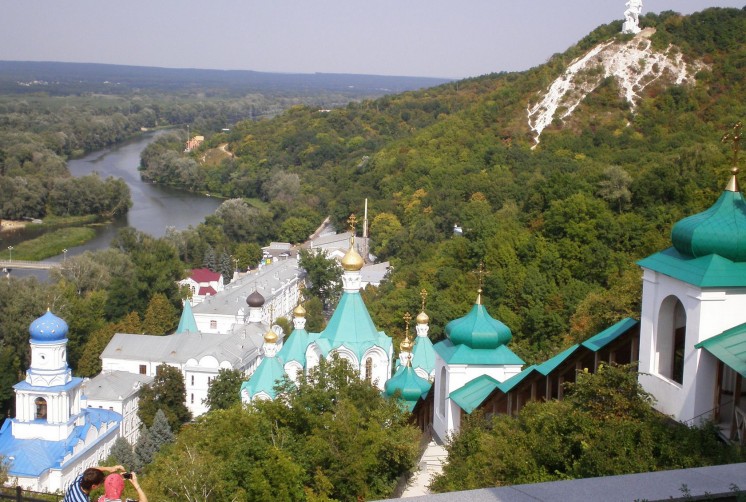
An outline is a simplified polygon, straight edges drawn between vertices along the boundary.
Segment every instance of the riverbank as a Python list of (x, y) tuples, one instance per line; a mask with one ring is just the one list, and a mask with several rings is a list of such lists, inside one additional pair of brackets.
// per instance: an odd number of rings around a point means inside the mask
[(9, 232), (21, 229), (25, 227), (28, 222), (24, 221), (8, 220), (2, 220), (0, 223), (0, 232)]
[(24, 241), (14, 246), (12, 250), (13, 258), (20, 260), (39, 261), (65, 253), (70, 248), (81, 245), (89, 241), (95, 237), (96, 233), (92, 228), (84, 227), (66, 227), (50, 232), (44, 234), (36, 238)]

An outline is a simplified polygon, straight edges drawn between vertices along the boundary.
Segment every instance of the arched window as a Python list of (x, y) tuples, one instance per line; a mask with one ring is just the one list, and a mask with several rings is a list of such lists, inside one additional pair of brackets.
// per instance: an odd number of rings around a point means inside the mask
[(365, 379), (367, 382), (371, 382), (372, 378), (372, 370), (373, 362), (372, 357), (368, 357), (365, 362)]
[(671, 296), (662, 302), (659, 315), (656, 340), (657, 364), (657, 370), (659, 374), (679, 384), (683, 383), (686, 331), (686, 314), (684, 306), (678, 298)]
[(40, 397), (35, 400), (36, 410), (35, 419), (47, 419), (47, 403), (45, 399)]

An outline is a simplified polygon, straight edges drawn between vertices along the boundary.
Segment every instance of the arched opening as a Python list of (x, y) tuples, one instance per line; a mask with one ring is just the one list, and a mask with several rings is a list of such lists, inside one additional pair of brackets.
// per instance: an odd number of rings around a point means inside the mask
[(373, 362), (372, 357), (368, 357), (365, 361), (365, 380), (370, 383), (372, 380), (372, 372)]
[(446, 369), (444, 366), (441, 370), (440, 377), (438, 385), (438, 411), (441, 416), (445, 416), (446, 385)]
[(44, 398), (38, 397), (35, 401), (36, 410), (35, 417), (37, 419), (47, 419), (47, 403)]
[(658, 327), (656, 336), (657, 370), (659, 374), (679, 384), (683, 383), (684, 364), (686, 333), (686, 312), (684, 306), (678, 298), (672, 296), (667, 298), (662, 302), (658, 320)]

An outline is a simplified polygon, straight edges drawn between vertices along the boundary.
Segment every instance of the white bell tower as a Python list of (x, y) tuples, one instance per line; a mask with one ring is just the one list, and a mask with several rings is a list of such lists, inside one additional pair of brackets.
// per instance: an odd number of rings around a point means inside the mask
[(31, 354), (31, 363), (25, 380), (15, 385), (16, 399), (16, 417), (12, 424), (12, 435), (18, 439), (32, 439), (37, 438), (53, 441), (58, 441), (68, 437), (80, 415), (81, 378), (73, 377), (67, 364), (66, 351), (68, 326), (65, 321), (48, 311), (29, 326)]

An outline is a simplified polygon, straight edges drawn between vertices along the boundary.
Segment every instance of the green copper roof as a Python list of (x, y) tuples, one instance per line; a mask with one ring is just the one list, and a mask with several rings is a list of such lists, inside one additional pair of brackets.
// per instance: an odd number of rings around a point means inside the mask
[(625, 318), (599, 333), (581, 343), (581, 345), (595, 352), (596, 352), (610, 343), (626, 332), (638, 325), (640, 321), (630, 318)]
[(454, 345), (450, 340), (446, 339), (434, 345), (434, 349), (437, 354), (449, 364), (495, 365), (523, 365), (524, 361), (504, 345), (491, 349), (474, 349), (466, 345)]
[(275, 385), (283, 380), (285, 373), (281, 360), (276, 357), (265, 357), (261, 362), (256, 370), (248, 380), (241, 385), (241, 391), (246, 389), (251, 400), (259, 393), (264, 392), (272, 399), (276, 398), (276, 393), (274, 389)]
[(460, 388), (450, 393), (449, 398), (453, 400), (459, 407), (467, 413), (471, 413), (475, 409), (491, 394), (494, 389), (499, 387), (499, 382), (493, 378), (487, 375), (482, 375), (472, 380)]
[(300, 330), (294, 329), (276, 356), (286, 363), (293, 361), (295, 361), (301, 364), (301, 366), (305, 368), (306, 362), (306, 350), (311, 340), (311, 338), (305, 329)]
[(420, 368), (429, 374), (433, 372), (435, 367), (435, 353), (432, 342), (427, 336), (417, 336), (415, 340), (414, 346), (412, 350), (412, 359), (411, 364), (414, 369)]
[(188, 332), (195, 333), (199, 332), (192, 310), (191, 305), (188, 299), (184, 304), (184, 305), (180, 319), (177, 329), (175, 333), (179, 334)]
[(663, 251), (650, 256), (637, 262), (640, 266), (669, 276), (699, 287), (741, 287), (746, 286), (746, 262), (734, 262), (721, 256), (713, 254), (697, 258), (693, 258), (682, 254), (674, 248), (669, 248)]
[(703, 348), (709, 352), (718, 359), (744, 377), (746, 377), (746, 322), (725, 331), (720, 334), (703, 341), (695, 345), (696, 348)]
[(671, 239), (675, 248), (684, 255), (696, 258), (714, 254), (735, 262), (746, 262), (746, 205), (740, 192), (725, 190), (713, 206), (701, 213), (682, 219), (674, 225)]
[[(626, 333), (631, 329), (639, 325), (639, 321), (630, 318), (626, 318), (579, 344), (575, 344), (546, 361), (538, 365), (532, 365), (524, 369), (519, 373), (502, 382), (498, 382), (492, 378), (485, 375), (471, 381), (461, 388), (449, 394), (465, 412), (469, 413), (479, 406), (491, 393), (497, 389), (504, 393), (509, 392), (533, 373), (538, 373), (543, 376), (547, 376), (570, 357), (581, 346), (591, 351), (596, 352)], [(746, 325), (744, 325), (744, 333), (746, 333)], [(435, 347), (438, 350), (439, 343)]]
[(466, 316), (450, 321), (445, 328), (446, 335), (455, 345), (466, 345), (474, 349), (493, 349), (505, 344), (512, 339), (511, 331), (505, 324), (491, 317), (484, 306), (477, 302)]
[(384, 349), (388, 355), (393, 346), (391, 338), (377, 330), (363, 301), (361, 295), (357, 292), (344, 292), (327, 326), (320, 334), (316, 342), (325, 356), (330, 351), (344, 346), (351, 350), (360, 360), (370, 347), (378, 346)]
[(419, 400), (425, 397), (431, 386), (430, 382), (416, 374), (415, 370), (410, 366), (400, 366), (394, 376), (385, 382), (384, 392), (387, 397), (392, 397), (399, 391), (399, 399), (405, 403), (408, 411), (411, 411)]

